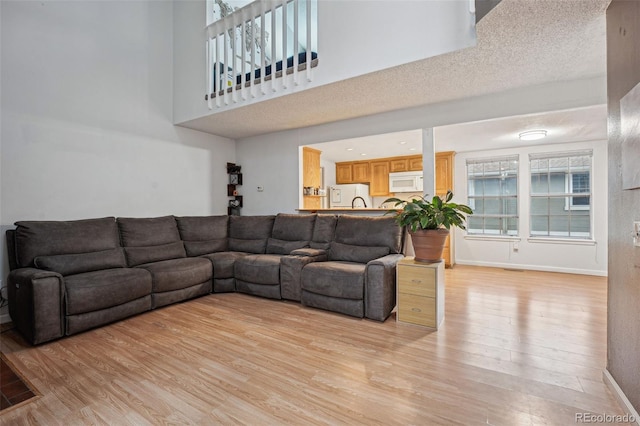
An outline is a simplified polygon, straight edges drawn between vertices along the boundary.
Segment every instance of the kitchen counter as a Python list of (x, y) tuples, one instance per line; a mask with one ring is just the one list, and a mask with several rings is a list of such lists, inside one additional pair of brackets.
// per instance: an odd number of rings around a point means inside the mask
[(317, 209), (297, 209), (297, 211), (302, 212), (316, 213), (331, 212), (348, 212), (367, 213), (371, 212), (372, 213), (385, 213), (391, 209), (379, 208), (367, 208), (359, 207), (353, 208), (345, 207), (343, 208), (329, 208), (321, 209), (323, 208)]

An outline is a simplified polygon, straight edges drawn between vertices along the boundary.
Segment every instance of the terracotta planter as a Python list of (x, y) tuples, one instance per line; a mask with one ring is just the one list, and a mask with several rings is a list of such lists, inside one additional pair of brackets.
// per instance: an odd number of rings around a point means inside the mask
[(421, 262), (434, 263), (442, 261), (442, 255), (447, 236), (449, 235), (449, 230), (442, 228), (443, 229), (427, 230), (418, 230), (415, 232), (408, 232), (410, 233), (415, 254), (415, 260)]

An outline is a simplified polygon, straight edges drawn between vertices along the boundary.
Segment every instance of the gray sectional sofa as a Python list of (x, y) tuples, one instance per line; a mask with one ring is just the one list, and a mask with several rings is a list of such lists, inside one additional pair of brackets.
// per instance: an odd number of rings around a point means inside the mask
[(212, 293), (240, 292), (262, 297), (297, 301), (306, 306), (382, 321), (388, 317), (395, 305), (395, 265), (402, 258), (403, 230), (389, 217), (278, 214), (274, 216), (220, 216), (136, 218), (119, 218), (111, 217), (73, 221), (22, 221), (16, 223), (16, 229), (7, 231), (7, 241), (11, 271), (8, 278), (9, 312), (17, 330), (33, 345), (80, 332), (156, 308)]

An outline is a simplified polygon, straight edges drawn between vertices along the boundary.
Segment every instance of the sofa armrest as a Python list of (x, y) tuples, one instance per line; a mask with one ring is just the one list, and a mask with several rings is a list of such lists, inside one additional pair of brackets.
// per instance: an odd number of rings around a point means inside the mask
[(327, 261), (328, 257), (324, 250), (306, 249), (301, 250), (313, 250), (320, 254), (314, 255), (294, 255), (282, 256), (280, 264), (280, 272), (281, 298), (301, 302), (301, 278), (302, 270), (308, 263)]
[(396, 265), (405, 256), (401, 254), (390, 254), (367, 263), (365, 274), (365, 317), (380, 321), (384, 321), (388, 317), (395, 306), (396, 302)]
[(64, 336), (64, 323), (63, 306), (65, 290), (63, 277), (59, 273), (33, 268), (21, 268), (11, 271), (8, 277), (8, 295), (10, 316), (17, 330), (32, 344), (38, 344)]
[(325, 257), (327, 253), (326, 250), (321, 249), (307, 248), (300, 248), (302, 249), (297, 249), (292, 251), (289, 255), (296, 256), (308, 256), (313, 257), (325, 255)]

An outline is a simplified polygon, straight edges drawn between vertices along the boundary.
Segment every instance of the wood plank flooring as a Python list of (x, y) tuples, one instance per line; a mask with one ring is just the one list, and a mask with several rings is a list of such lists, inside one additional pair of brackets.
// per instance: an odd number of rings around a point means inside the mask
[(446, 272), (446, 307), (444, 324), (439, 331), (395, 322), (394, 314), (385, 323), (358, 319), (309, 308), (290, 302), (268, 300), (240, 294), (216, 294), (153, 311), (114, 324), (37, 347), (27, 346), (13, 330), (0, 335), (1, 351), (42, 396), (0, 413), (0, 424), (68, 425), (73, 424), (145, 425), (166, 424), (295, 424), (502, 425), (575, 424), (576, 413), (624, 414), (601, 380), (606, 361), (606, 278), (537, 272), (519, 272), (459, 265)]

